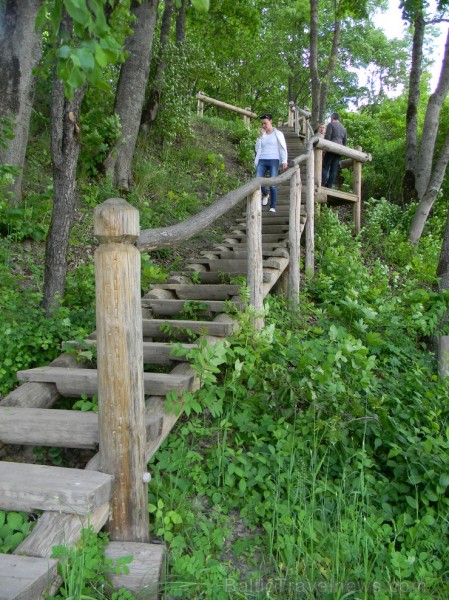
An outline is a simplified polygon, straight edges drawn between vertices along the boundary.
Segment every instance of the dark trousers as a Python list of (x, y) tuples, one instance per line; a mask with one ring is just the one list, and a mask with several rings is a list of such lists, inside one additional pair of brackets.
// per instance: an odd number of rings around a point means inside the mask
[(330, 152), (326, 152), (324, 156), (322, 168), (322, 186), (329, 188), (332, 188), (338, 173), (340, 158), (340, 156), (336, 154)]

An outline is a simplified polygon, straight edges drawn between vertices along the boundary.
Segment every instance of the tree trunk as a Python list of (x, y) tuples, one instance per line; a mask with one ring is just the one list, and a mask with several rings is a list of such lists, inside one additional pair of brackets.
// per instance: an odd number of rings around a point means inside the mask
[(133, 13), (136, 18), (133, 27), (135, 33), (127, 38), (125, 46), (128, 56), (121, 68), (117, 89), (115, 103), (115, 112), (120, 116), (122, 139), (117, 145), (115, 156), (111, 155), (105, 165), (108, 172), (113, 173), (115, 185), (122, 189), (128, 191), (132, 182), (132, 175), (131, 166), (140, 125), (142, 110), (145, 98), (145, 91), (148, 81), (154, 30), (156, 25), (158, 4), (159, 0), (145, 0), (140, 4), (133, 2)]
[(161, 94), (162, 94), (164, 73), (165, 69), (165, 63), (163, 59), (163, 55), (170, 32), (173, 9), (173, 0), (165, 0), (165, 6), (162, 18), (160, 37), (160, 43), (155, 74), (152, 87), (147, 101), (142, 112), (141, 126), (143, 131), (147, 131), (155, 121), (159, 110)]
[(43, 0), (7, 0), (0, 26), (0, 73), (2, 73), (2, 92), (0, 96), (0, 118), (10, 119), (13, 123), (14, 138), (9, 141), (5, 149), (0, 146), (0, 163), (13, 165), (20, 170), (20, 174), (16, 178), (11, 190), (13, 203), (20, 202), (21, 196), (22, 175), (28, 139), (29, 126), (34, 94), (35, 80), (33, 69), (37, 65), (41, 55), (41, 34), (35, 31), (35, 18)]
[(181, 4), (177, 11), (176, 16), (176, 20), (175, 39), (176, 45), (180, 45), (184, 41), (186, 37), (186, 12), (187, 0), (181, 0)]
[(337, 20), (334, 23), (334, 29), (331, 52), (329, 57), (328, 64), (324, 80), (321, 82), (319, 102), (318, 123), (323, 122), (326, 110), (328, 87), (334, 72), (337, 60), (339, 46), (340, 44), (341, 22)]
[(449, 92), (449, 30), (448, 30), (443, 61), (439, 80), (435, 92), (429, 97), (424, 123), (422, 137), (415, 170), (415, 184), (419, 200), (419, 204), (411, 225), (409, 233), (409, 241), (413, 244), (418, 243), (423, 231), (425, 223), (442, 184), (449, 158), (449, 140), (447, 135), (439, 156), (435, 161), (435, 144), (440, 122), (440, 114), (442, 106)]
[(449, 30), (448, 30), (440, 75), (438, 83), (434, 92), (430, 97), (428, 102), (423, 126), (422, 137), (417, 158), (417, 163), (415, 168), (416, 182), (416, 188), (420, 200), (426, 192), (432, 173), (432, 165), (434, 161), (435, 145), (440, 123), (440, 115), (443, 104), (449, 92)]
[[(52, 120), (51, 137), (51, 151), (53, 174), (54, 196), (52, 216), (49, 232), (46, 242), (43, 307), (47, 315), (51, 315), (55, 311), (64, 295), (64, 291), (67, 272), (67, 252), (74, 215), (75, 204), (76, 171), (80, 148), (78, 123), (81, 104), (87, 87), (76, 89), (72, 100), (66, 100), (63, 83), (54, 75), (51, 115)], [(65, 16), (62, 23), (61, 29), (70, 30), (70, 20)]]
[(436, 274), (440, 279), (439, 285), (440, 289), (449, 290), (449, 211), (448, 209), (445, 231)]
[(310, 65), (311, 90), (312, 96), (311, 125), (314, 131), (319, 123), (320, 87), (320, 81), (318, 71), (318, 0), (310, 0)]
[(449, 161), (449, 133), (448, 133), (437, 161), (431, 175), (431, 178), (426, 190), (418, 206), (411, 225), (409, 233), (409, 241), (413, 244), (417, 244), (422, 234), (428, 216), (440, 189), (445, 175), (447, 165)]
[(422, 72), (423, 49), (425, 25), (422, 12), (417, 15), (414, 24), (414, 29), (412, 51), (412, 57), (409, 84), (408, 103), (406, 117), (406, 168), (403, 181), (403, 202), (408, 203), (416, 199), (416, 183), (415, 168), (417, 163), (418, 147), (418, 108), (420, 97), (420, 83)]

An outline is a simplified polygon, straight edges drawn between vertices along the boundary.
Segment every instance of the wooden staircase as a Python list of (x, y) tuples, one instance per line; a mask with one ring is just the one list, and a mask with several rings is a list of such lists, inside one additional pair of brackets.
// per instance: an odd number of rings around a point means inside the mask
[[(209, 250), (187, 261), (186, 269), (171, 273), (166, 283), (154, 284), (142, 299), (143, 356), (145, 365), (144, 384), (146, 415), (146, 461), (155, 453), (178, 419), (178, 414), (165, 412), (163, 405), (165, 396), (172, 391), (181, 392), (196, 390), (199, 384), (196, 374), (185, 359), (174, 354), (172, 342), (182, 343), (186, 349), (195, 348), (200, 337), (212, 344), (231, 335), (237, 325), (233, 314), (244, 307), (245, 301), (241, 296), (242, 277), (246, 275), (247, 258), (246, 241), (246, 220), (244, 212), (224, 238)], [(51, 559), (52, 546), (59, 544), (73, 544), (79, 538), (82, 527), (89, 523), (98, 532), (108, 520), (110, 502), (114, 489), (113, 476), (100, 472), (100, 460), (97, 452), (83, 470), (0, 461), (0, 510), (44, 511), (30, 536), (10, 555), (0, 555), (0, 600), (34, 599), (54, 590), (58, 582), (55, 560)], [(60, 397), (77, 398), (83, 395), (91, 397), (97, 393), (98, 381), (96, 369), (77, 364), (72, 355), (63, 355), (49, 366), (19, 371), (16, 376), (23, 384), (0, 402), (0, 441), (7, 444), (88, 449), (95, 451), (98, 446), (98, 418), (97, 414), (51, 408)], [(289, 182), (279, 187), (276, 213), (268, 213), (268, 206), (262, 209), (263, 291), (265, 297), (279, 280), (289, 265), (288, 232)], [(134, 592), (144, 587), (149, 591), (145, 598), (157, 597), (157, 584), (163, 563), (164, 551), (162, 544), (140, 544), (111, 542), (107, 554), (115, 557), (132, 554), (135, 560), (129, 565), (130, 575), (114, 576), (114, 582)], [(284, 128), (290, 157), (304, 153), (304, 145), (293, 131)], [(301, 210), (301, 232), (306, 220), (304, 198)], [(95, 332), (87, 342), (95, 345)], [(186, 317), (194, 310), (195, 318)], [(161, 365), (168, 371), (161, 374)]]

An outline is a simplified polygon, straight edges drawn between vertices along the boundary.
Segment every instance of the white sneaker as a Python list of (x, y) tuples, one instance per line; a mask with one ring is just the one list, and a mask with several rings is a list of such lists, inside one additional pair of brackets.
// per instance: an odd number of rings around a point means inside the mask
[(262, 196), (262, 205), (265, 206), (268, 204), (268, 196)]
[(269, 212), (274, 212), (272, 213), (276, 212), (276, 209), (275, 208), (271, 208), (270, 207)]

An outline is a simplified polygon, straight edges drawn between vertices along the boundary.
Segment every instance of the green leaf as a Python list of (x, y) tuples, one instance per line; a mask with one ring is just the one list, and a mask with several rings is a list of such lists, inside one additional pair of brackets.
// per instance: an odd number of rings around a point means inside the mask
[(96, 61), (99, 65), (99, 66), (103, 68), (107, 66), (109, 62), (109, 58), (108, 55), (99, 44), (95, 44), (95, 52), (94, 56)]
[(84, 84), (86, 76), (81, 70), (80, 68), (73, 64), (67, 83), (72, 89), (80, 88)]
[(59, 49), (57, 53), (57, 56), (60, 58), (65, 59), (69, 58), (70, 54), (71, 54), (72, 50), (69, 45), (62, 45)]
[(86, 0), (64, 0), (64, 4), (68, 14), (74, 21), (82, 25), (86, 28), (88, 28), (91, 21), (91, 16), (86, 4)]
[(91, 51), (84, 47), (75, 51), (76, 56), (79, 58), (80, 66), (84, 71), (90, 71), (94, 69), (95, 63), (93, 55)]
[(416, 510), (418, 507), (418, 505), (416, 499), (410, 496), (406, 496), (406, 501), (409, 506)]
[(439, 481), (439, 485), (443, 486), (441, 487), (445, 487), (449, 486), (449, 474), (445, 473), (444, 473), (440, 475)]

